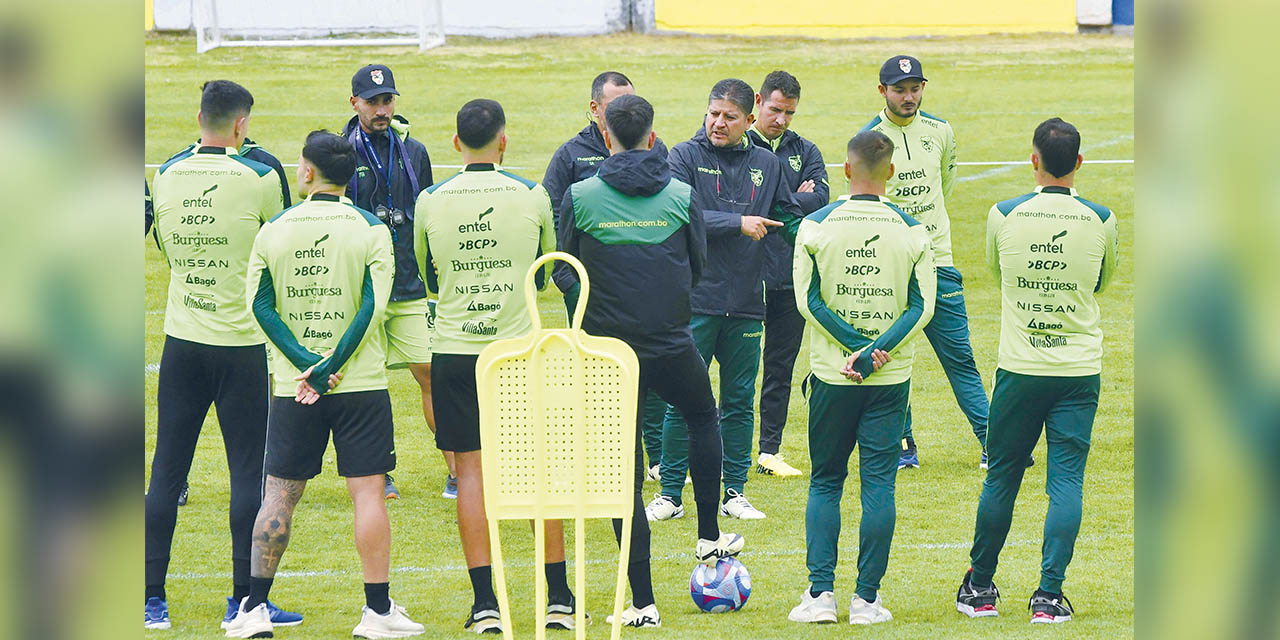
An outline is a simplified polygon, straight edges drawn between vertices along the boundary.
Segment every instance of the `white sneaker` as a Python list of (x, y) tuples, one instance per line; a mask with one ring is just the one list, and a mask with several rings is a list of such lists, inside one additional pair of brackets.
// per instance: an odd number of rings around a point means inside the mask
[[(651, 604), (641, 609), (637, 609), (634, 605), (629, 606), (621, 614), (621, 625), (626, 626), (640, 628), (654, 628), (661, 627), (660, 616), (655, 604)], [(606, 622), (611, 625), (614, 623), (614, 615), (608, 615)]]
[(805, 589), (800, 604), (794, 607), (788, 615), (788, 619), (795, 622), (810, 623), (836, 623), (838, 618), (837, 607), (833, 592), (829, 591), (823, 591), (816, 597), (812, 596), (809, 589)]
[(273, 637), (273, 626), (266, 603), (261, 603), (248, 612), (243, 609), (247, 597), (242, 600), (235, 616), (228, 624), (226, 630), (226, 637), (241, 638), (262, 638)]
[(709, 566), (713, 567), (723, 558), (735, 556), (745, 547), (745, 540), (741, 535), (722, 532), (718, 540), (700, 539), (696, 543), (695, 557), (698, 561)]
[(676, 504), (672, 498), (659, 494), (646, 506), (645, 510), (647, 518), (650, 522), (664, 520), (679, 518), (683, 517), (685, 513), (683, 506)]
[[(571, 601), (569, 605), (561, 604), (548, 604), (546, 611), (545, 628), (556, 630), (574, 631), (576, 627), (575, 603)], [(590, 614), (584, 611), (584, 626), (590, 626), (592, 622)]]
[(660, 473), (660, 465), (656, 464), (648, 468), (646, 476), (647, 480), (651, 481), (660, 482), (661, 478)]
[(804, 475), (802, 471), (793, 467), (785, 462), (780, 455), (761, 453), (758, 459), (756, 471), (760, 474), (781, 477), (792, 477)]
[(746, 520), (763, 519), (767, 516), (764, 513), (752, 506), (745, 496), (733, 489), (728, 489), (726, 493), (730, 498), (720, 506), (720, 514)]
[(363, 610), (361, 621), (351, 632), (354, 637), (373, 639), (407, 637), (422, 634), (425, 630), (424, 625), (415, 622), (407, 617), (405, 608), (397, 605), (391, 599), (391, 607), (387, 614), (382, 615), (365, 606)]
[(850, 624), (861, 624), (866, 625), (890, 621), (893, 619), (891, 612), (884, 607), (882, 597), (878, 593), (875, 602), (868, 603), (855, 594), (850, 602), (849, 617)]

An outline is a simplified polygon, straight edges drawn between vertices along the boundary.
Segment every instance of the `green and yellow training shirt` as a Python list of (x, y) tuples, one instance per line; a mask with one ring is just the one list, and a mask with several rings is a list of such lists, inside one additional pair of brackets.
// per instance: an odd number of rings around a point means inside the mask
[[(913, 353), (912, 339), (928, 324), (935, 310), (937, 279), (932, 245), (923, 225), (881, 196), (864, 194), (837, 201), (807, 216), (800, 225), (795, 247), (793, 270), (797, 306), (809, 325), (810, 368), (821, 381), (835, 385), (853, 385), (839, 372), (853, 353), (862, 352), (853, 367), (863, 374), (865, 385), (893, 385), (911, 378)], [(877, 373), (871, 374), (871, 352), (877, 348), (890, 353), (894, 358)]]
[(283, 209), (280, 183), (270, 166), (239, 156), (235, 149), (196, 145), (163, 164), (154, 175), (152, 189), (156, 238), (171, 270), (164, 329), (167, 336), (213, 346), (246, 346), (264, 342), (245, 302), (245, 279), (250, 251), (261, 224)]
[(371, 213), (355, 207), (348, 198), (317, 193), (269, 221), (258, 234), (249, 263), (247, 297), (257, 321), (270, 342), (276, 397), (292, 397), (297, 389), (296, 375), (316, 364), (308, 382), (320, 392), (328, 391), (328, 374), (341, 371), (344, 377), (333, 392), (340, 393), (386, 389), (384, 315), (394, 276), (394, 257), (389, 229)]
[(955, 182), (957, 154), (955, 137), (952, 128), (946, 121), (921, 111), (905, 126), (897, 126), (883, 110), (862, 131), (873, 130), (886, 135), (894, 144), (893, 156), (894, 172), (886, 184), (886, 193), (890, 200), (908, 214), (925, 225), (933, 244), (937, 266), (942, 267), (953, 266), (949, 219), (945, 199), (951, 192)]
[(1118, 235), (1115, 215), (1107, 208), (1079, 197), (1075, 189), (1050, 186), (994, 205), (988, 215), (986, 251), (988, 264), (1001, 286), (1002, 314), (998, 366), (1008, 371), (1026, 375), (1057, 376), (1083, 376), (1101, 373), (1103, 335), (1099, 308), (1093, 293), (1102, 291), (1112, 277), (1118, 257)]
[[(415, 254), (428, 291), (438, 295), (433, 352), (447, 354), (478, 354), (489, 342), (528, 334), (532, 328), (522, 289), (525, 277), (532, 263), (542, 254), (554, 251), (556, 245), (550, 199), (543, 186), (489, 164), (469, 164), (459, 173), (419, 193), (415, 209)], [(548, 266), (539, 273), (538, 287), (544, 287)]]

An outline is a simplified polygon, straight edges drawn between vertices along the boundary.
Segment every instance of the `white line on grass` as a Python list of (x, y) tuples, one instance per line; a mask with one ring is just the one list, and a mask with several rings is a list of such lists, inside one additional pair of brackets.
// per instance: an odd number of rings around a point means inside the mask
[[(965, 176), (957, 179), (957, 183), (962, 183), (984, 179), (1007, 173), (1013, 170), (1019, 166), (1029, 165), (1029, 159), (1028, 161), (1002, 165), (972, 176)], [(1084, 148), (1081, 152), (1087, 152), (1115, 145), (1126, 141), (1133, 140), (1134, 136), (1130, 134), (1126, 134), (1105, 141), (1101, 143)], [(1132, 159), (1128, 162), (1132, 163)]]
[[(349, 576), (357, 575), (358, 570), (323, 569), (304, 571), (281, 571), (276, 574), (277, 578)], [(459, 572), (467, 570), (464, 565), (439, 565), (435, 566), (415, 566), (393, 567), (390, 572), (400, 574)], [(939, 550), (964, 549), (972, 546), (971, 540), (966, 542), (926, 543), (895, 545), (895, 549)], [(774, 551), (743, 552), (743, 558), (788, 557), (806, 554), (805, 548)], [(169, 575), (169, 579), (182, 580), (193, 580), (226, 578), (229, 574), (219, 573), (177, 573)], [(1118, 538), (1131, 539), (1133, 534), (1106, 534), (1078, 537), (1077, 544)], [(651, 556), (651, 563), (689, 560), (689, 553), (669, 553)], [(1042, 540), (1007, 541), (1005, 547), (1041, 545)], [(534, 567), (531, 561), (504, 563), (506, 569), (526, 569)], [(586, 565), (605, 565), (616, 566), (616, 560), (603, 558), (587, 560)], [(856, 546), (839, 550), (848, 557), (856, 556)]]

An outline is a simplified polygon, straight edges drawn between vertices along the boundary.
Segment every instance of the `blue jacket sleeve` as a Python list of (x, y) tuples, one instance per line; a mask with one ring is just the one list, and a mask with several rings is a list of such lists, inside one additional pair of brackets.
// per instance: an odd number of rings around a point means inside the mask
[[(581, 231), (576, 228), (576, 219), (571, 191), (567, 191), (559, 208), (556, 224), (557, 228), (557, 246), (559, 250), (580, 258), (579, 248)], [(553, 270), (553, 281), (562, 293), (569, 293), (572, 288), (579, 283), (576, 271), (572, 267)]]
[(559, 148), (553, 155), (545, 173), (542, 183), (551, 200), (552, 210), (556, 217), (555, 224), (559, 227), (559, 215), (566, 190), (573, 183), (572, 166), (569, 154), (566, 150), (567, 143)]
[(689, 208), (689, 224), (685, 226), (688, 239), (689, 258), (692, 275), (691, 286), (697, 286), (707, 262), (706, 225), (702, 210), (691, 200)]
[(805, 215), (828, 205), (830, 198), (830, 188), (828, 182), (828, 175), (823, 158), (816, 145), (806, 140), (803, 149), (801, 182), (812, 180), (814, 184), (814, 191), (807, 193), (796, 193), (794, 197)]

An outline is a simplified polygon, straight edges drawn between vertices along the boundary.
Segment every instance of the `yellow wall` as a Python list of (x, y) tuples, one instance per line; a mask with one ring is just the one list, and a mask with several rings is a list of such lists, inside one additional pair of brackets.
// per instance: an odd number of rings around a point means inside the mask
[(911, 0), (905, 1), (873, 0), (655, 0), (655, 22), (658, 30), (710, 34), (732, 34), (756, 36), (791, 35), (825, 38), (890, 37), (925, 35), (953, 35), (999, 33), (1076, 32), (1075, 0)]
[(144, 30), (149, 31), (154, 30), (154, 0), (144, 0)]

